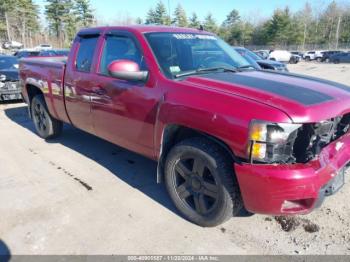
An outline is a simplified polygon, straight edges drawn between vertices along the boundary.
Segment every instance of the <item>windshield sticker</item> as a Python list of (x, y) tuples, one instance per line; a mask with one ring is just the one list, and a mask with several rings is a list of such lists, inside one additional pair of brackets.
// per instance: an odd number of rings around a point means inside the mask
[(170, 72), (174, 74), (175, 73), (179, 73), (181, 70), (179, 66), (171, 66), (170, 68)]
[(194, 39), (211, 40), (217, 40), (217, 38), (216, 37), (211, 35), (195, 34), (173, 34), (173, 37), (177, 39)]

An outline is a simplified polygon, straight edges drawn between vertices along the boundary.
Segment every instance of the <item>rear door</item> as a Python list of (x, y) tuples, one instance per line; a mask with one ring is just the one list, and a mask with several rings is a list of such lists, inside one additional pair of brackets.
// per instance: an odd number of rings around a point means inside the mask
[(65, 98), (67, 113), (73, 125), (81, 129), (90, 133), (94, 133), (91, 114), (91, 96), (93, 91), (92, 88), (94, 85), (94, 76), (91, 72), (93, 68), (93, 63), (98, 44), (99, 37), (99, 33), (93, 32), (95, 33), (79, 35), (75, 41), (76, 50), (75, 54), (74, 62), (70, 63), (66, 71), (65, 82)]

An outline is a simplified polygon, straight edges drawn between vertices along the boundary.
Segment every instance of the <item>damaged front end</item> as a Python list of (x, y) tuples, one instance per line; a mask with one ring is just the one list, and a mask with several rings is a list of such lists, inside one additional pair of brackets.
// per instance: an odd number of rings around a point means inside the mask
[(248, 152), (248, 156), (250, 163), (283, 164), (306, 163), (315, 158), (325, 146), (336, 140), (348, 132), (350, 125), (350, 113), (343, 116), (337, 117), (317, 123), (293, 124), (265, 123), (267, 122), (253, 120), (250, 127)]

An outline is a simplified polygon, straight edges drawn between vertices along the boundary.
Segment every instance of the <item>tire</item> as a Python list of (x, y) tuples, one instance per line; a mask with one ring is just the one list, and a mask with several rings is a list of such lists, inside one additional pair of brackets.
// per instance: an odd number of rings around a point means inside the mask
[(46, 139), (50, 139), (58, 137), (62, 132), (63, 126), (62, 122), (53, 118), (48, 111), (46, 103), (43, 95), (35, 95), (31, 102), (31, 114), (37, 134), (42, 138)]
[(322, 58), (318, 57), (316, 60), (319, 62), (322, 62)]
[(326, 63), (329, 63), (330, 61), (329, 57), (328, 59), (327, 57), (325, 60)]
[(165, 167), (165, 182), (167, 190), (176, 207), (185, 218), (198, 225), (204, 227), (213, 227), (223, 223), (240, 212), (243, 207), (239, 186), (234, 173), (232, 160), (220, 146), (210, 140), (203, 138), (192, 138), (179, 143), (172, 148), (167, 157)]
[(340, 62), (340, 60), (339, 59), (335, 59), (334, 62), (334, 64), (339, 64)]
[(306, 57), (305, 60), (309, 62), (311, 61), (311, 58), (310, 57)]

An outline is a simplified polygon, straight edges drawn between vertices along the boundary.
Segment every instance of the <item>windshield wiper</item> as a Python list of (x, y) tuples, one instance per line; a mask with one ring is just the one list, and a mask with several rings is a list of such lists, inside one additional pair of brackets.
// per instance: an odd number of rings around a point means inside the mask
[(222, 72), (231, 72), (235, 73), (238, 72), (235, 68), (219, 67), (213, 67), (211, 68), (201, 68), (199, 69), (186, 72), (175, 75), (175, 78), (178, 78), (193, 75), (204, 73), (217, 72), (217, 71)]

